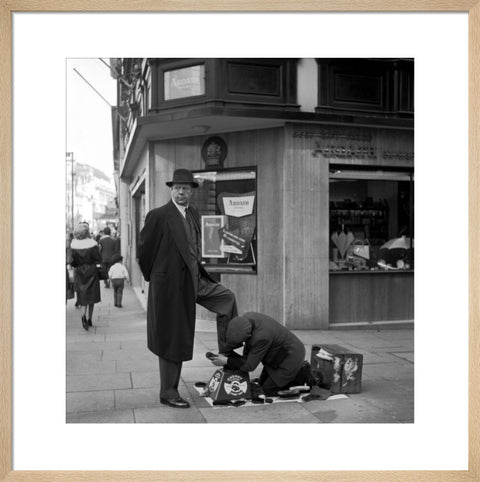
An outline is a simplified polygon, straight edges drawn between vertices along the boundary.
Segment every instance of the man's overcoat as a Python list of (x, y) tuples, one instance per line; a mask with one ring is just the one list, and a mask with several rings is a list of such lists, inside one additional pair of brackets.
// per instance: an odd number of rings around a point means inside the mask
[[(182, 215), (172, 201), (147, 213), (144, 226), (140, 233), (137, 257), (144, 278), (148, 283), (147, 328), (148, 348), (159, 357), (178, 362), (192, 359), (195, 326), (196, 306), (196, 297), (192, 273), (192, 261), (188, 239)], [(199, 216), (195, 208), (189, 207), (196, 225), (199, 230)], [(198, 263), (199, 269), (202, 275), (213, 281), (203, 267)]]

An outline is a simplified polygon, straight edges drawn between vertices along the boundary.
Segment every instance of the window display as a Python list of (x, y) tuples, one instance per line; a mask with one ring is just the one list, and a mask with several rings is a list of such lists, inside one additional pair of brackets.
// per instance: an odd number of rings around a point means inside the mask
[(200, 212), (201, 218), (202, 252), (202, 261), (209, 271), (228, 273), (232, 272), (241, 273), (256, 273), (256, 169), (244, 168), (242, 169), (230, 169), (215, 171), (194, 172), (194, 176), (199, 185), (194, 194), (193, 202)]
[(414, 248), (413, 195), (413, 171), (388, 170), (384, 168), (355, 168), (338, 165), (330, 165), (330, 270), (398, 270), (413, 269), (414, 260), (413, 253)]

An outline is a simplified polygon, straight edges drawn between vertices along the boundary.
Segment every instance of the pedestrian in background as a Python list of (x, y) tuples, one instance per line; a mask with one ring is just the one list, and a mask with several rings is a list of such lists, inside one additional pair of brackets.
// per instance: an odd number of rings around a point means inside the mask
[(108, 275), (113, 287), (114, 293), (114, 306), (122, 309), (122, 302), (123, 292), (125, 281), (129, 282), (129, 274), (127, 268), (122, 264), (123, 258), (120, 254), (115, 254), (112, 259), (112, 265), (109, 270)]
[(95, 240), (90, 238), (89, 228), (88, 224), (81, 223), (74, 229), (74, 238), (70, 244), (71, 254), (71, 266), (75, 268), (75, 285), (77, 293), (77, 299), (79, 304), (85, 308), (81, 318), (83, 328), (88, 331), (89, 327), (93, 326), (92, 320), (94, 304), (101, 301), (99, 279), (97, 269), (97, 264), (100, 264), (102, 260), (98, 245)]
[[(112, 259), (115, 254), (120, 254), (119, 249), (119, 244), (117, 240), (111, 237), (111, 231), (108, 226), (103, 229), (104, 234), (99, 241), (100, 250), (103, 264), (106, 272), (108, 272), (113, 263)], [(109, 279), (105, 279), (104, 282), (106, 288), (109, 288), (110, 283)]]
[(232, 291), (212, 279), (201, 263), (201, 245), (200, 224), (198, 211), (189, 204), (193, 191), (198, 185), (190, 171), (185, 169), (178, 169), (174, 172), (173, 180), (165, 183), (171, 188), (171, 200), (166, 204), (147, 213), (144, 226), (141, 232), (138, 250), (138, 261), (145, 280), (149, 282), (147, 312), (147, 324), (148, 348), (159, 357), (159, 366), (161, 387), (160, 392), (160, 402), (175, 408), (188, 408), (190, 404), (179, 396), (178, 388), (183, 361), (192, 360), (196, 314), (196, 303), (217, 314), (217, 337), (220, 352), (224, 352), (227, 326), (230, 319), (238, 315), (235, 296)]
[(75, 297), (74, 276), (74, 270), (71, 266), (72, 258), (70, 245), (73, 238), (73, 233), (70, 233), (66, 240), (66, 301)]

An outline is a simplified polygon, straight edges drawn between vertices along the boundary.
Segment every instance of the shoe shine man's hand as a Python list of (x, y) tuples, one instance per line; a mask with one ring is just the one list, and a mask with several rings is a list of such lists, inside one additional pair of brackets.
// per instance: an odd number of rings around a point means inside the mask
[(228, 358), (225, 356), (221, 354), (219, 354), (214, 357), (215, 358), (210, 358), (210, 359), (215, 366), (224, 366), (227, 364)]

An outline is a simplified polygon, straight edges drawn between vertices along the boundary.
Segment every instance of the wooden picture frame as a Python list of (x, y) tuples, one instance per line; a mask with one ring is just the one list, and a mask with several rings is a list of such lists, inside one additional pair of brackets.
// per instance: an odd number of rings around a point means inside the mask
[[(3, 0), (0, 6), (0, 33), (1, 45), (0, 68), (0, 196), (2, 213), (0, 247), (0, 285), (2, 290), (0, 312), (0, 480), (18, 481), (35, 480), (61, 481), (82, 480), (108, 481), (117, 480), (283, 480), (368, 480), (385, 481), (389, 480), (444, 481), (479, 480), (480, 476), (479, 448), (480, 444), (480, 390), (480, 349), (480, 308), (477, 292), (480, 281), (480, 265), (479, 254), (480, 238), (478, 216), (480, 201), (480, 108), (480, 0), (406, 0), (402, 2), (389, 2), (385, 0), (353, 0), (346, 2), (339, 0), (311, 1), (271, 0), (259, 3), (247, 3), (237, 0), (222, 2), (212, 0), (155, 2), (151, 0), (141, 2), (93, 0), (45, 0), (40, 2), (29, 0)], [(12, 32), (13, 12), (55, 12), (213, 12), (257, 12), (339, 12), (468, 12), (469, 37), (469, 261), (469, 437), (468, 470), (462, 471), (252, 471), (88, 471), (12, 471), (13, 442), (12, 365), (12, 201)]]

